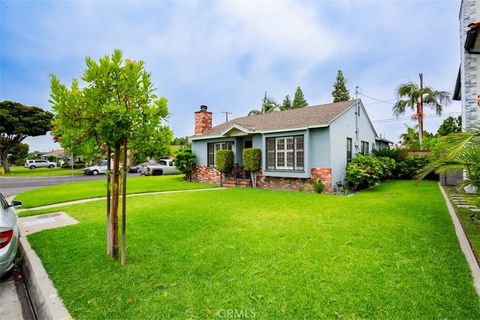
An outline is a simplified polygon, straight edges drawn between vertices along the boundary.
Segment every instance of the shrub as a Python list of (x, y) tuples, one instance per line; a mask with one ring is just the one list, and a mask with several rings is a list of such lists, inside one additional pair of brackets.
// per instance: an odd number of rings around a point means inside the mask
[(398, 163), (396, 168), (395, 173), (396, 178), (403, 179), (413, 179), (416, 175), (418, 170), (422, 168), (430, 162), (430, 158), (420, 157), (410, 157)]
[[(73, 165), (73, 169), (81, 169), (85, 168), (85, 164), (83, 163), (76, 163)], [(61, 165), (61, 168), (71, 169), (72, 167), (72, 165), (68, 163), (65, 163)]]
[(251, 173), (252, 185), (255, 189), (256, 188), (257, 180), (256, 173), (260, 170), (261, 166), (261, 153), (260, 149), (252, 148), (247, 148), (243, 150), (243, 163), (245, 170), (249, 171)]
[(401, 148), (396, 148), (388, 149), (390, 148), (387, 148), (383, 149), (376, 149), (372, 150), (372, 155), (378, 157), (386, 157), (395, 160), (397, 163), (402, 161), (406, 159), (406, 150), (400, 149)]
[(358, 153), (355, 158), (349, 163), (346, 169), (346, 180), (353, 189), (359, 189), (375, 185), (379, 182), (392, 177), (396, 165), (395, 160), (384, 157), (366, 156)]
[(233, 151), (229, 150), (218, 150), (216, 153), (216, 166), (217, 170), (223, 173), (228, 173), (226, 172), (232, 171), (231, 170), (233, 166), (233, 160), (234, 156)]
[(322, 181), (320, 180), (316, 180), (313, 184), (313, 188), (315, 192), (320, 194), (321, 193), (322, 193), (324, 189), (324, 185)]
[(196, 163), (196, 155), (190, 149), (186, 149), (177, 153), (177, 154), (174, 161), (176, 166), (179, 171), (185, 174), (185, 178), (188, 182), (192, 180), (192, 174), (194, 167)]

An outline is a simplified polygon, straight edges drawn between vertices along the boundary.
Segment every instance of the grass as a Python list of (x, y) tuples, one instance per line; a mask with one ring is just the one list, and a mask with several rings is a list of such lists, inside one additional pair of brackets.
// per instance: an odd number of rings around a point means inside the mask
[[(65, 176), (72, 175), (72, 169), (60, 168), (42, 168), (30, 169), (20, 166), (11, 166), (10, 168), (11, 172), (6, 174), (0, 175), (0, 177), (34, 177), (57, 176)], [(83, 175), (83, 169), (75, 169), (73, 172), (74, 175)]]
[[(467, 208), (461, 208), (457, 207), (453, 201), (451, 201), (460, 220), (463, 228), (468, 238), (478, 262), (480, 263), (480, 215), (478, 212), (476, 217), (470, 218), (471, 211)], [(444, 188), (450, 198), (453, 195), (463, 195), (468, 202), (473, 205), (480, 207), (480, 197), (468, 194), (461, 188), (448, 186)]]
[[(102, 197), (106, 195), (106, 180), (101, 180), (87, 181), (68, 183), (34, 189), (21, 193), (15, 199), (23, 202), (23, 208), (29, 208), (70, 201), (98, 197)], [(163, 191), (192, 189), (211, 188), (216, 186), (214, 185), (196, 183), (186, 183), (183, 178), (183, 175), (168, 175), (166, 176), (146, 176), (128, 177), (127, 182), (127, 193), (131, 194), (148, 192)]]
[(480, 319), (480, 305), (465, 258), (461, 252), (444, 201), (436, 183), (425, 182), (416, 187), (409, 181), (396, 181), (347, 197), (251, 189), (231, 189), (212, 192), (166, 194), (128, 199), (127, 265), (123, 266), (107, 257), (105, 251), (105, 202), (95, 202), (54, 209), (65, 211), (78, 220), (80, 224), (41, 232), (28, 237), (34, 249), (39, 255), (67, 308), (75, 319), (223, 319), (226, 313), (254, 315), (261, 319)]

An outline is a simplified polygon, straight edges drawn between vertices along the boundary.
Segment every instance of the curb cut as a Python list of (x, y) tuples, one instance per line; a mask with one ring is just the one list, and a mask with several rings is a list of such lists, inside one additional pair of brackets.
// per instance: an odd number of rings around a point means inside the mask
[(22, 266), (22, 271), (24, 275), (30, 298), (34, 309), (38, 319), (59, 320), (73, 319), (64, 305), (52, 283), (38, 256), (31, 247), (27, 239), (22, 234), (19, 239), (20, 240), (19, 247), (21, 257), (23, 261)]
[(480, 299), (480, 267), (477, 261), (472, 249), (469, 241), (466, 235), (459, 219), (454, 208), (451, 203), (443, 187), (439, 183), (439, 187), (444, 197), (450, 215), (454, 226), (456, 235), (458, 239), (460, 247), (464, 255), (470, 269), (472, 276), (473, 284), (477, 294)]

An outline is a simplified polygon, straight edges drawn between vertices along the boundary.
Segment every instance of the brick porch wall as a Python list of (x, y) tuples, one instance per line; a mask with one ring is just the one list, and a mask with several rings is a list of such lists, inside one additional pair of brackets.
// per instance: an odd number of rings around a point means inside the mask
[(219, 171), (212, 167), (204, 166), (200, 165), (196, 165), (192, 174), (192, 180), (196, 182), (199, 182), (213, 184), (220, 184), (220, 177), (221, 175)]
[[(332, 193), (332, 183), (331, 168), (311, 168), (311, 178), (294, 178), (272, 177), (264, 176), (261, 170), (257, 175), (257, 187), (262, 188), (283, 190), (300, 191), (313, 192), (313, 181), (322, 180), (325, 187), (323, 192)], [(197, 165), (194, 170), (192, 176), (192, 181), (214, 184), (219, 184), (220, 178), (220, 172), (212, 167)]]

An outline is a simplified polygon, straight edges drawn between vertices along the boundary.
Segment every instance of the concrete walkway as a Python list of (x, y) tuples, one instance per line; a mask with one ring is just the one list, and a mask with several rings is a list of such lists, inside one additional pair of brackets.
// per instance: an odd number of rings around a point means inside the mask
[(10, 278), (0, 281), (0, 319), (19, 320), (23, 320), (22, 306), (19, 299), (17, 295), (16, 286), (14, 280)]
[[(66, 206), (71, 205), (84, 203), (98, 201), (102, 200), (106, 200), (106, 197), (97, 197), (95, 198), (91, 198), (78, 200), (59, 203), (54, 204), (35, 207), (17, 210), (17, 212), (20, 212), (28, 210), (36, 210), (47, 209)], [(192, 189), (184, 190), (166, 191), (150, 192), (146, 193), (128, 194), (126, 198), (151, 195), (168, 194), (191, 192), (213, 191), (218, 190), (225, 190), (225, 188), (206, 188), (204, 189)]]

